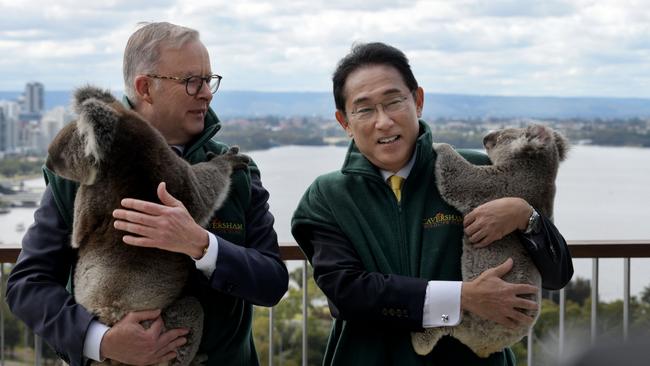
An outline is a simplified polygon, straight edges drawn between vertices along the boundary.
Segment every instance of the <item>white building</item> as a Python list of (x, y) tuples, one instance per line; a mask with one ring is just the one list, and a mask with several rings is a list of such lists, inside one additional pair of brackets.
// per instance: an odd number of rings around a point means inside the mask
[(74, 117), (71, 112), (67, 110), (63, 106), (59, 106), (52, 109), (45, 113), (41, 121), (41, 130), (44, 136), (44, 141), (47, 146), (53, 140), (56, 135), (63, 127), (65, 125), (74, 119)]
[(0, 100), (0, 151), (7, 153), (11, 153), (16, 151), (20, 144), (19, 141), (19, 117), (21, 109), (19, 103), (12, 101)]

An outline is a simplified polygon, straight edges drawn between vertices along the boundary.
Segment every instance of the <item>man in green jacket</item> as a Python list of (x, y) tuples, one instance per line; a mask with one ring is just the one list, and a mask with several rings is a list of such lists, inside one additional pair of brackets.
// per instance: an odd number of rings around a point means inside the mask
[[(253, 305), (272, 306), (280, 300), (288, 287), (288, 272), (280, 257), (273, 217), (269, 212), (268, 193), (261, 185), (259, 169), (252, 162), (247, 169), (234, 171), (229, 196), (204, 229), (194, 221), (182, 203), (169, 194), (161, 182), (156, 192), (161, 203), (146, 202), (124, 197), (121, 206), (114, 211), (115, 227), (125, 232), (124, 243), (182, 253), (194, 259), (196, 268), (188, 280), (187, 292), (201, 301), (205, 316), (199, 354), (207, 356), (207, 365), (259, 365), (251, 330)], [(112, 360), (127, 364), (149, 365), (174, 360), (178, 347), (186, 342), (187, 329), (165, 329), (158, 309), (130, 313), (110, 328), (102, 324), (65, 290), (77, 255), (70, 245), (70, 237), (76, 185), (46, 170), (47, 187), (33, 224), (23, 239), (21, 253), (8, 281), (7, 301), (14, 313), (55, 349), (58, 355), (71, 365), (85, 365), (90, 360)], [(195, 30), (168, 23), (150, 23), (136, 31), (129, 39), (124, 56), (125, 103), (149, 121), (184, 159), (193, 164), (207, 160), (209, 153), (220, 154), (228, 150), (227, 146), (211, 140), (220, 128), (219, 120), (209, 105), (222, 77), (212, 73), (209, 55)], [(142, 327), (143, 320), (152, 322), (149, 328)]]
[[(517, 309), (536, 309), (536, 303), (517, 296), (538, 292), (534, 286), (507, 283), (500, 278), (512, 268), (511, 260), (486, 271), (473, 281), (461, 282), (460, 258), (463, 233), (476, 245), (484, 246), (516, 230), (531, 236), (539, 234), (539, 220), (547, 221), (522, 199), (511, 197), (495, 200), (478, 207), (464, 218), (442, 200), (434, 182), (434, 165), (436, 157), (432, 147), (433, 138), (427, 124), (420, 120), (424, 101), (424, 91), (418, 85), (404, 53), (390, 46), (378, 43), (356, 45), (340, 62), (333, 76), (333, 86), (337, 120), (353, 140), (341, 170), (321, 176), (309, 187), (301, 200), (292, 220), (292, 233), (312, 264), (316, 282), (328, 298), (331, 312), (335, 319), (326, 350), (324, 365), (515, 365), (515, 359), (509, 348), (482, 359), (454, 338), (444, 337), (428, 356), (418, 356), (411, 347), (410, 332), (432, 327), (458, 325), (462, 311), (468, 311), (508, 326), (515, 324), (529, 324), (534, 320)], [(572, 268), (565, 241), (550, 244), (541, 239), (539, 245), (557, 245), (560, 259), (552, 270), (567, 274), (557, 283), (545, 284), (549, 287), (563, 286), (571, 278)], [(474, 164), (489, 164), (487, 156), (477, 153), (463, 153)], [(548, 271), (541, 269), (542, 277), (550, 277)]]

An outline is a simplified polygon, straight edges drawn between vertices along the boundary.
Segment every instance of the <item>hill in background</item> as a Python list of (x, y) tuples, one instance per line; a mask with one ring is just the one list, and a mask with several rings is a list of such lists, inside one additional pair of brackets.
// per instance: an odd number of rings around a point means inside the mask
[[(428, 93), (425, 99), (424, 117), (428, 119), (439, 118), (457, 118), (461, 119), (484, 118), (515, 118), (520, 117), (565, 119), (569, 118), (604, 119), (650, 117), (650, 99), (632, 98), (580, 97), (534, 97), (459, 95)], [(334, 102), (330, 92), (267, 92), (245, 91), (219, 91), (212, 102), (212, 106), (221, 118), (267, 116), (271, 115), (280, 117), (303, 116), (334, 118)], [(70, 106), (71, 91), (45, 91), (46, 110), (58, 106)], [(15, 100), (21, 92), (0, 92), (0, 99)], [(114, 92), (117, 96), (122, 93)]]

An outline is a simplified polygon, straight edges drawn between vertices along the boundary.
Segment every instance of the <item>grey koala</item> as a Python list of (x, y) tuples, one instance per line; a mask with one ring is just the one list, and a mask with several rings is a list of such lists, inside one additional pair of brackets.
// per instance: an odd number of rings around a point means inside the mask
[[(472, 165), (447, 144), (433, 144), (436, 154), (435, 175), (437, 186), (444, 200), (465, 215), (481, 204), (501, 197), (519, 197), (524, 199), (540, 213), (547, 217), (552, 217), (555, 192), (555, 182), (559, 163), (565, 159), (568, 149), (568, 142), (563, 136), (549, 128), (541, 125), (532, 125), (526, 128), (510, 128), (492, 132), (484, 138), (484, 145), (493, 165), (481, 166)], [(480, 357), (486, 357), (518, 341), (527, 334), (528, 327), (509, 329), (495, 322), (481, 318), (469, 312), (463, 312), (461, 323), (455, 327), (432, 328), (412, 333), (412, 344), (418, 354), (427, 355), (443, 335), (451, 335), (469, 347)], [(470, 281), (488, 269), (502, 264), (507, 258), (512, 257), (514, 262), (512, 270), (503, 277), (505, 281), (513, 283), (526, 283), (541, 287), (541, 276), (514, 232), (484, 248), (474, 248), (465, 234), (463, 241), (463, 253), (461, 259), (462, 276), (464, 281)], [(527, 314), (537, 318), (539, 312), (527, 310)], [(533, 300), (539, 304), (539, 297), (534, 295)]]
[(49, 146), (46, 167), (60, 176), (80, 183), (74, 205), (74, 220), (71, 245), (78, 250), (78, 259), (74, 272), (74, 296), (76, 301), (97, 316), (102, 323), (111, 326), (131, 311), (162, 309), (162, 317), (167, 328), (187, 327), (191, 330), (186, 344), (178, 349), (178, 355), (172, 365), (188, 365), (196, 356), (203, 328), (203, 310), (198, 300), (192, 297), (180, 297), (193, 265), (192, 260), (186, 255), (150, 248), (132, 246), (121, 242), (124, 233), (113, 228), (112, 210), (120, 207), (120, 199), (128, 197), (159, 203), (156, 192), (159, 182), (166, 182), (167, 190), (183, 203), (195, 221), (204, 227), (216, 209), (222, 205), (228, 194), (232, 169), (246, 169), (249, 159), (233, 148), (223, 155), (213, 155), (210, 161), (191, 165), (176, 155), (159, 132), (135, 112), (126, 108), (107, 91), (88, 86), (78, 90), (75, 95), (75, 109), (79, 116), (78, 120), (65, 126)]

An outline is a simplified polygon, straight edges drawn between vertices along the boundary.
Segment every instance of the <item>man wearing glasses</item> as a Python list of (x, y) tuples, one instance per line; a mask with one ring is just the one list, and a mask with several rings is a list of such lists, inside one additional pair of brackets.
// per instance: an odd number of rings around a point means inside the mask
[[(262, 187), (258, 168), (252, 162), (247, 169), (234, 172), (229, 197), (210, 222), (208, 231), (196, 224), (181, 202), (172, 197), (161, 183), (157, 191), (161, 204), (124, 198), (121, 208), (114, 210), (115, 228), (127, 232), (123, 241), (127, 244), (184, 253), (193, 258), (197, 269), (190, 277), (186, 291), (201, 301), (205, 315), (204, 331), (199, 353), (207, 356), (207, 365), (258, 365), (258, 361), (251, 332), (253, 305), (271, 306), (277, 303), (286, 291), (288, 284), (287, 270), (280, 257), (273, 217), (268, 210), (268, 192)], [(89, 360), (113, 360), (128, 364), (146, 365), (169, 361), (175, 358), (177, 348), (186, 342), (187, 329), (165, 329), (159, 309), (129, 313), (111, 329), (100, 323), (65, 290), (77, 254), (69, 245), (70, 228), (65, 224), (66, 207), (71, 207), (76, 187), (69, 182), (56, 178), (50, 180), (35, 216), (35, 223), (23, 238), (22, 251), (8, 281), (7, 300), (13, 312), (51, 345), (60, 357), (72, 365), (83, 365)], [(219, 121), (209, 105), (222, 77), (212, 73), (208, 52), (195, 30), (167, 23), (151, 23), (137, 30), (128, 41), (124, 56), (125, 102), (153, 125), (182, 157), (192, 164), (207, 160), (208, 153), (222, 154), (228, 147), (211, 139), (220, 128)], [(143, 320), (152, 323), (148, 328), (142, 327)]]
[[(416, 355), (411, 344), (411, 332), (421, 331), (425, 328), (458, 325), (462, 311), (469, 311), (507, 326), (514, 324), (530, 324), (533, 319), (521, 312), (517, 308), (535, 308), (537, 304), (516, 295), (537, 293), (534, 286), (507, 283), (500, 278), (513, 267), (510, 260), (485, 272), (473, 281), (461, 282), (460, 261), (463, 230), (476, 245), (484, 246), (516, 230), (546, 238), (544, 230), (528, 224), (540, 219), (528, 203), (518, 198), (503, 198), (486, 203), (464, 217), (442, 200), (436, 188), (433, 169), (435, 157), (432, 147), (432, 131), (421, 119), (425, 93), (418, 85), (405, 55), (396, 48), (380, 43), (356, 45), (339, 63), (333, 77), (333, 91), (336, 107), (336, 119), (352, 139), (342, 170), (320, 176), (306, 191), (292, 218), (292, 233), (313, 266), (315, 280), (328, 299), (334, 322), (326, 350), (323, 365), (422, 365), (515, 365), (514, 355), (508, 348), (481, 359), (467, 347), (450, 337), (442, 338), (427, 356)], [(560, 237), (554, 242), (544, 239), (537, 243), (545, 248), (555, 247), (557, 268), (540, 269), (545, 287), (560, 288), (570, 280), (573, 271), (565, 241)], [(486, 156), (476, 153), (466, 157), (476, 163), (488, 163)]]

